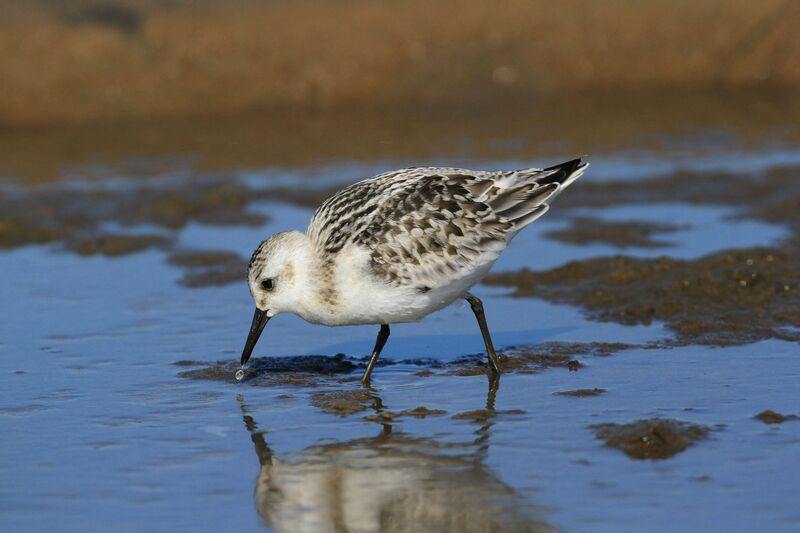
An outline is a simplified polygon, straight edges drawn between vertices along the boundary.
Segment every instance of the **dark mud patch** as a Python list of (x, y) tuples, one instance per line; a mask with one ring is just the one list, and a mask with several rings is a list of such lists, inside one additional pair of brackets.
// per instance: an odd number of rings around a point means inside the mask
[(168, 256), (168, 260), (171, 264), (183, 268), (185, 272), (179, 281), (181, 285), (192, 288), (224, 285), (236, 282), (243, 282), (246, 276), (247, 268), (247, 260), (236, 253), (222, 251), (206, 250), (204, 251), (182, 251), (174, 252)]
[(429, 416), (438, 416), (446, 414), (446, 411), (438, 409), (430, 409), (423, 406), (419, 406), (412, 409), (401, 411), (400, 416), (410, 416), (416, 418), (425, 418)]
[(372, 415), (365, 416), (363, 420), (382, 423), (390, 423), (397, 419), (405, 417), (411, 417), (419, 419), (426, 418), (430, 416), (441, 416), (447, 414), (447, 411), (439, 409), (432, 409), (422, 406), (418, 406), (418, 407), (397, 412), (389, 411), (382, 411)]
[(527, 411), (520, 409), (503, 410), (487, 409), (476, 409), (455, 414), (451, 418), (455, 420), (467, 420), (473, 422), (483, 422), (500, 417), (518, 416), (527, 414)]
[(586, 217), (571, 218), (571, 226), (563, 229), (548, 232), (543, 235), (552, 239), (571, 244), (582, 245), (598, 243), (610, 245), (619, 248), (637, 247), (642, 248), (658, 248), (671, 247), (672, 243), (654, 239), (653, 235), (678, 231), (683, 228), (677, 225), (646, 222), (633, 220), (617, 222), (611, 222), (596, 218)]
[[(316, 209), (343, 187), (318, 189), (311, 189), (280, 187), (276, 187), (259, 193), (259, 197), (266, 200), (280, 201), (294, 205), (311, 209)], [(356, 181), (364, 178), (356, 178), (352, 181)]]
[(82, 256), (93, 256), (100, 255), (112, 257), (120, 257), (153, 248), (159, 248), (163, 249), (169, 246), (171, 242), (169, 238), (158, 235), (130, 235), (96, 234), (95, 235), (70, 237), (65, 244), (66, 249)]
[(381, 411), (371, 415), (364, 416), (363, 419), (369, 422), (375, 422), (386, 425), (391, 425), (396, 419), (400, 417), (400, 414), (392, 411)]
[[(43, 225), (34, 221), (15, 219), (0, 215), (0, 249), (13, 249), (21, 246), (42, 244), (61, 241), (70, 236), (71, 232), (69, 228)], [(2, 196), (0, 196), (0, 203), (2, 203)]]
[[(620, 343), (584, 343), (551, 342), (534, 345), (513, 347), (503, 351), (498, 356), (502, 373), (534, 373), (549, 368), (562, 368), (572, 371), (577, 371), (583, 364), (573, 358), (577, 356), (593, 356), (608, 355), (631, 348), (640, 347), (639, 345)], [(480, 375), (486, 373), (486, 354), (475, 354), (459, 358), (446, 366), (446, 372), (453, 375), (464, 376)]]
[(573, 262), (551, 270), (539, 272), (528, 271), (494, 275), (485, 280), (489, 284), (515, 287), (514, 296), (536, 296), (550, 301), (582, 307), (590, 318), (632, 325), (663, 321), (677, 336), (678, 342), (723, 345), (745, 344), (768, 338), (777, 338), (790, 341), (800, 341), (800, 333), (787, 328), (800, 326), (800, 252), (786, 250), (762, 248), (721, 252), (690, 261), (667, 258), (643, 259), (620, 256), (599, 258)]
[(311, 397), (311, 404), (316, 407), (328, 413), (344, 416), (367, 410), (374, 406), (377, 400), (368, 390), (362, 389), (346, 390), (322, 391), (313, 393)]
[(206, 363), (198, 361), (186, 360), (180, 360), (173, 363), (171, 363), (175, 366), (189, 367), (196, 366), (204, 366), (207, 364)]
[[(334, 384), (338, 376), (352, 373), (360, 366), (342, 354), (334, 356), (311, 355), (307, 356), (273, 357), (253, 358), (248, 364), (241, 382), (254, 386), (275, 386), (292, 385), (316, 387), (325, 382)], [(212, 363), (200, 363), (205, 367), (180, 372), (179, 376), (184, 378), (238, 383), (234, 376), (240, 367), (239, 362), (234, 360), (225, 360)], [(181, 366), (188, 366), (195, 363), (192, 361), (181, 361)]]
[(765, 410), (755, 416), (754, 418), (757, 419), (766, 424), (780, 424), (786, 421), (800, 419), (797, 415), (785, 415), (775, 411), (771, 410)]
[(685, 450), (699, 441), (706, 439), (710, 433), (710, 428), (682, 421), (656, 418), (656, 419), (641, 420), (627, 424), (617, 424), (611, 423), (594, 425), (590, 426), (598, 438), (604, 441), (606, 446), (622, 451), (632, 459), (642, 459), (659, 460), (668, 459)]
[[(358, 372), (365, 368), (369, 357), (351, 357), (344, 354), (330, 356), (320, 355), (252, 358), (245, 369), (242, 383), (257, 386), (277, 386), (291, 384), (305, 386), (319, 386), (323, 384), (338, 384), (358, 381)], [(572, 371), (582, 365), (573, 358), (579, 356), (604, 356), (628, 349), (648, 346), (619, 343), (581, 343), (552, 342), (535, 345), (514, 347), (499, 354), (502, 373), (533, 373), (549, 368), (562, 368)], [(486, 355), (475, 354), (447, 362), (431, 359), (418, 358), (395, 360), (383, 358), (378, 361), (378, 367), (399, 365), (422, 368), (413, 375), (429, 376), (438, 373), (459, 376), (477, 376), (486, 374)], [(176, 361), (173, 365), (186, 367), (195, 366), (202, 367), (180, 372), (179, 376), (185, 378), (238, 383), (234, 376), (241, 366), (235, 358), (211, 363), (191, 360)], [(405, 415), (416, 416), (410, 412)]]
[(604, 394), (606, 391), (606, 389), (600, 388), (592, 388), (590, 389), (580, 389), (565, 391), (559, 391), (554, 393), (554, 395), (574, 397), (583, 397), (598, 396)]

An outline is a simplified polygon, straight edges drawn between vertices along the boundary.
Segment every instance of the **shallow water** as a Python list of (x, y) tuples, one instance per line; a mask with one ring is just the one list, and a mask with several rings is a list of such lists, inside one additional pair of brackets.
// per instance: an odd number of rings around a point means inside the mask
[[(0, 529), (12, 531), (143, 530), (281, 531), (372, 530), (567, 531), (781, 530), (800, 529), (796, 498), (800, 476), (800, 422), (767, 425), (753, 417), (765, 409), (799, 415), (800, 346), (773, 338), (741, 346), (665, 346), (671, 334), (659, 323), (638, 327), (588, 320), (580, 309), (533, 298), (510, 298), (508, 288), (478, 286), (496, 344), (506, 350), (508, 369), (496, 391), (480, 373), (479, 357), (456, 363), (460, 358), (482, 353), (482, 343), (469, 308), (458, 303), (418, 323), (395, 326), (383, 355), (370, 390), (361, 389), (356, 378), (376, 335), (375, 327), (323, 328), (286, 315), (271, 321), (253, 357), (347, 354), (335, 371), (321, 372), (316, 360), (289, 359), (290, 371), (259, 370), (238, 384), (232, 377), (253, 307), (243, 282), (194, 288), (179, 284), (187, 270), (165, 260), (171, 250), (225, 250), (246, 257), (260, 238), (273, 231), (304, 227), (312, 209), (262, 197), (243, 208), (265, 221), (248, 223), (189, 218), (175, 228), (141, 216), (133, 222), (102, 218), (103, 232), (164, 235), (170, 244), (116, 257), (75, 255), (58, 242), (12, 247), (0, 253), (0, 271), (9, 282), (0, 285), (0, 429)], [(552, 268), (571, 261), (613, 254), (691, 259), (719, 250), (781, 244), (791, 233), (789, 226), (746, 217), (735, 207), (672, 203), (555, 210), (519, 236), (498, 262), (494, 271)], [(731, 170), (731, 158), (752, 174), (795, 163), (797, 151), (752, 149), (732, 140), (723, 160), (709, 156), (708, 146), (643, 151), (634, 146), (600, 152), (585, 179), (643, 179), (689, 167), (697, 171)], [(655, 418), (674, 419), (708, 427), (708, 436), (664, 461), (634, 460), (599, 440), (590, 426)], [(261, 190), (292, 185), (321, 190), (386, 167), (377, 161), (251, 169), (210, 179), (237, 180)], [(621, 248), (607, 243), (569, 244), (546, 236), (578, 218), (675, 224), (676, 230), (653, 235), (662, 246)], [(147, 179), (112, 172), (99, 183), (112, 189), (196, 179), (189, 167)], [(479, 161), (482, 168), (534, 164), (509, 158)], [(94, 189), (99, 179), (83, 180), (41, 186)], [(539, 349), (546, 356), (515, 367), (514, 356)], [(599, 343), (626, 343), (604, 351), (592, 351), (571, 343)], [(603, 394), (572, 397), (555, 392), (602, 388)]]

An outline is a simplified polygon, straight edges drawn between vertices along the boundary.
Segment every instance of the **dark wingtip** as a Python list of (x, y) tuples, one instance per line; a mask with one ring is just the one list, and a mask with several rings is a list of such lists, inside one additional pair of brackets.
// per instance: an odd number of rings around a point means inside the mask
[(551, 175), (536, 181), (540, 184), (557, 183), (561, 184), (567, 180), (580, 168), (586, 165), (581, 157), (556, 165), (544, 169), (544, 171), (554, 171)]
[(564, 170), (568, 174), (573, 173), (583, 162), (581, 157), (575, 159), (549, 167), (543, 170)]

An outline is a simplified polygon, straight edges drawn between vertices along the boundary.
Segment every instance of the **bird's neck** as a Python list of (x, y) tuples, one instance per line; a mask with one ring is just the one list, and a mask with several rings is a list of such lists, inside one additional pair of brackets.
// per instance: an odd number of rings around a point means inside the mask
[(334, 270), (334, 265), (315, 249), (311, 241), (306, 238), (301, 242), (297, 242), (292, 254), (292, 260), (287, 268), (292, 285), (292, 299), (290, 311), (313, 323), (321, 323), (330, 310), (326, 300), (327, 288), (332, 285), (332, 277)]

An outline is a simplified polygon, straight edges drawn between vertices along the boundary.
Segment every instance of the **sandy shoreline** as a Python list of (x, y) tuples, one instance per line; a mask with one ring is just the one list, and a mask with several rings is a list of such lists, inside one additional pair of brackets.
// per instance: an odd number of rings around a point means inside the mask
[(759, 2), (708, 0), (693, 2), (638, 2), (628, 0), (594, 3), (507, 2), (501, 9), (491, 2), (395, 0), (386, 3), (243, 0), (226, 4), (124, 0), (114, 3), (70, 2), (9, 0), (0, 17), (0, 126), (63, 124), (172, 116), (215, 116), (283, 108), (324, 109), (407, 107), (470, 108), (574, 94), (614, 92), (620, 90), (795, 88), (800, 84), (800, 64), (792, 60), (800, 50), (795, 28), (800, 19), (800, 5), (778, 0)]

